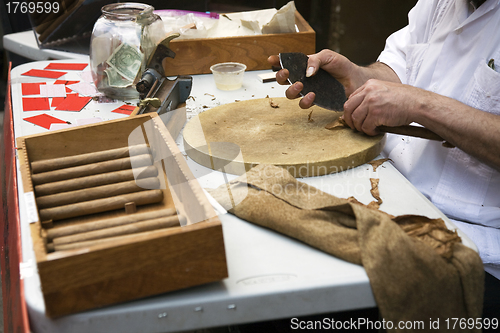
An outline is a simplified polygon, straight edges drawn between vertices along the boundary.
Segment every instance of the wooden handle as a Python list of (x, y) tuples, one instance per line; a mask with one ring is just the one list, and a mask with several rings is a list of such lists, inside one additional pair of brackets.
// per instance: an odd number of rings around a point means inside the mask
[(443, 142), (444, 147), (452, 148), (455, 147), (440, 136), (434, 132), (424, 127), (408, 125), (403, 125), (401, 126), (390, 127), (388, 126), (378, 126), (377, 128), (382, 132), (409, 136), (438, 141)]
[(446, 141), (442, 137), (424, 127), (407, 125), (397, 126), (393, 127), (387, 126), (378, 126), (378, 129), (382, 132), (395, 134), (411, 136), (416, 137), (432, 140), (441, 141)]
[[(445, 141), (442, 137), (428, 129), (424, 127), (407, 125), (397, 126), (392, 127), (383, 125), (377, 127), (381, 132), (388, 133), (403, 135), (422, 138), (432, 140), (444, 142), (443, 145), (446, 147), (453, 147), (452, 145)], [(335, 121), (330, 123), (325, 126), (326, 129), (331, 130), (336, 128), (349, 127), (343, 118), (339, 117)]]

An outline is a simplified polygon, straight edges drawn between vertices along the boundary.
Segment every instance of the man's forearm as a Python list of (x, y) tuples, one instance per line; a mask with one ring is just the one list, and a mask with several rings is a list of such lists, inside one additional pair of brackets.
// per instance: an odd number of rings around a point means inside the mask
[(426, 98), (421, 102), (415, 115), (415, 121), (435, 132), (460, 149), (495, 169), (500, 170), (500, 116), (473, 108), (453, 99), (428, 92)]
[(363, 85), (367, 81), (370, 79), (375, 79), (397, 83), (401, 83), (399, 78), (392, 68), (384, 63), (380, 62), (377, 62), (365, 67), (358, 66), (357, 75), (356, 74), (355, 84), (357, 85), (356, 89)]

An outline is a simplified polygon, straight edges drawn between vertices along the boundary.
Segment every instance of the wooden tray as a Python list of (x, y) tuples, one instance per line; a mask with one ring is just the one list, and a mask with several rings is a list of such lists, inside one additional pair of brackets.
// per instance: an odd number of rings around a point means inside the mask
[(271, 69), (267, 59), (270, 55), (276, 55), (283, 52), (301, 52), (310, 55), (316, 51), (315, 38), (315, 32), (303, 17), (296, 10), (295, 19), (298, 32), (293, 33), (271, 34), (248, 36), (217, 38), (174, 40), (170, 41), (170, 47), (176, 54), (174, 59), (168, 58), (163, 61), (164, 69), (167, 76), (198, 74), (211, 74), (210, 68), (213, 64), (224, 62), (238, 62), (243, 63), (247, 66), (247, 70), (256, 70)]
[[(185, 161), (161, 120), (155, 113), (132, 117), (64, 130), (18, 138), (17, 144), (26, 201), (33, 203), (29, 212), (31, 232), (47, 317), (56, 317), (85, 310), (122, 302), (223, 279), (227, 276), (227, 269), (221, 223), (199, 185), (190, 172)], [(154, 166), (158, 169), (159, 177), (164, 182), (162, 202), (137, 207), (137, 213), (174, 208), (181, 215), (186, 217), (186, 225), (143, 232), (102, 244), (93, 244), (77, 249), (48, 252), (45, 223), (39, 219), (39, 211), (33, 200), (37, 195), (33, 188), (31, 162), (128, 146), (134, 138), (149, 144), (156, 154)], [(68, 225), (80, 225), (102, 219), (128, 215), (123, 208), (112, 211), (54, 221), (52, 230)]]
[(330, 111), (316, 106), (306, 110), (300, 108), (297, 100), (289, 100), (285, 98), (265, 98), (227, 104), (210, 109), (191, 119), (185, 127), (183, 134), (186, 153), (196, 162), (213, 169), (222, 169), (228, 173), (240, 174), (258, 164), (271, 164), (285, 167), (296, 177), (307, 177), (323, 175), (342, 171), (366, 163), (380, 154), (385, 142), (385, 135), (371, 137), (354, 131), (348, 128), (328, 130), (324, 127), (338, 118), (341, 113)]

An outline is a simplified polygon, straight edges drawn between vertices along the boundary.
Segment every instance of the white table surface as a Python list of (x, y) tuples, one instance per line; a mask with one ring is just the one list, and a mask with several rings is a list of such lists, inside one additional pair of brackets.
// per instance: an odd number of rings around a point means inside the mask
[(29, 59), (37, 61), (55, 59), (59, 60), (66, 59), (76, 59), (83, 60), (88, 59), (88, 55), (74, 53), (45, 48), (39, 48), (34, 32), (31, 30), (9, 34), (3, 36), (3, 45), (4, 49)]
[[(376, 305), (364, 268), (336, 258), (290, 238), (247, 222), (229, 214), (221, 215), (228, 267), (229, 277), (221, 281), (136, 301), (71, 315), (54, 320), (47, 318), (37, 273), (22, 188), (19, 183), (20, 214), (23, 261), (21, 267), (31, 328), (34, 333), (48, 332), (55, 333), (90, 332), (94, 333), (169, 332), (220, 326), (371, 307)], [(346, 198), (352, 195), (365, 204), (372, 201), (369, 178), (380, 178), (380, 194), (384, 201), (380, 209), (394, 215), (419, 214), (433, 218), (442, 217), (449, 227), (455, 229), (454, 225), (401, 175), (390, 163), (386, 162), (373, 173), (371, 166), (366, 164), (350, 170), (326, 176), (307, 178), (301, 180), (326, 192)], [(193, 77), (192, 99), (187, 101), (188, 117), (217, 105), (245, 99), (284, 96), (285, 87), (275, 83), (261, 83), (256, 76), (267, 71), (246, 72), (242, 89), (230, 92), (221, 91), (216, 88), (211, 75), (198, 75)], [(121, 118), (126, 116), (109, 112), (124, 103), (98, 105), (92, 101), (81, 112), (45, 111), (22, 112), (20, 83), (37, 80), (19, 75), (32, 68), (43, 69), (49, 62), (33, 62), (12, 69), (12, 90), (14, 125), (16, 137), (48, 131), (21, 119), (25, 117), (45, 113), (73, 122), (79, 118), (100, 117), (104, 120)], [(204, 167), (187, 158), (188, 164), (202, 186), (206, 188), (214, 188), (225, 182), (222, 174)], [(461, 234), (464, 241), (469, 247), (476, 248), (465, 235)], [(70, 73), (60, 79), (78, 79), (75, 73)], [(176, 140), (182, 150), (182, 134)], [(19, 167), (17, 180), (21, 181)], [(228, 175), (231, 180), (236, 176)]]

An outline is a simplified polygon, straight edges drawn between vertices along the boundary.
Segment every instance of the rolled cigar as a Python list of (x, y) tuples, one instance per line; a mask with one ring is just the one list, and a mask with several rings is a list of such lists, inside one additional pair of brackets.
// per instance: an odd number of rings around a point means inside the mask
[(151, 178), (140, 179), (136, 181), (134, 180), (114, 184), (110, 184), (91, 188), (73, 191), (38, 197), (36, 200), (37, 206), (40, 209), (66, 205), (103, 198), (111, 197), (124, 194), (142, 191), (149, 189), (160, 189), (160, 182), (158, 178), (154, 177), (149, 177)]
[(112, 197), (88, 201), (56, 207), (43, 209), (39, 210), (39, 214), (41, 221), (49, 220), (52, 219), (53, 221), (98, 213), (119, 209), (123, 209), (125, 204), (129, 202), (135, 202), (137, 206), (155, 203), (157, 203), (163, 200), (163, 192), (160, 190), (149, 190), (139, 192), (121, 195)]
[(148, 146), (144, 144), (101, 151), (58, 158), (36, 161), (31, 163), (31, 169), (33, 174), (82, 165), (128, 157), (150, 153)]
[(158, 174), (158, 169), (154, 166), (150, 166), (133, 169), (129, 169), (118, 171), (83, 177), (38, 185), (34, 187), (35, 192), (37, 196), (44, 196), (58, 193), (90, 188), (98, 186), (122, 182), (132, 180), (134, 180), (134, 172), (138, 180), (139, 179), (150, 177), (156, 177)]
[(101, 162), (51, 171), (32, 175), (32, 181), (34, 185), (36, 185), (75, 178), (116, 171), (127, 169), (129, 169), (133, 166), (136, 167), (140, 167), (152, 165), (152, 156), (149, 154), (144, 154), (136, 156)]
[(176, 214), (175, 216), (170, 216), (158, 218), (150, 220), (142, 221), (120, 226), (117, 226), (73, 235), (52, 239), (55, 246), (57, 245), (80, 242), (98, 239), (100, 239), (136, 233), (170, 227), (180, 226), (179, 218)]
[(141, 213), (137, 213), (129, 215), (106, 219), (74, 225), (68, 225), (50, 229), (46, 231), (46, 236), (49, 242), (53, 239), (76, 234), (118, 226), (137, 222), (175, 215), (178, 212), (173, 208), (168, 208), (166, 209), (158, 210)]
[[(53, 243), (47, 244), (49, 251), (58, 251), (76, 249), (81, 248), (103, 244), (110, 243), (117, 244), (118, 243), (124, 244), (132, 242), (142, 235), (150, 234), (155, 232), (155, 230), (151, 231), (144, 231), (139, 233), (122, 235), (120, 236), (92, 240), (65, 244), (57, 245)], [(178, 218), (181, 220), (185, 219), (185, 217), (181, 216)]]

